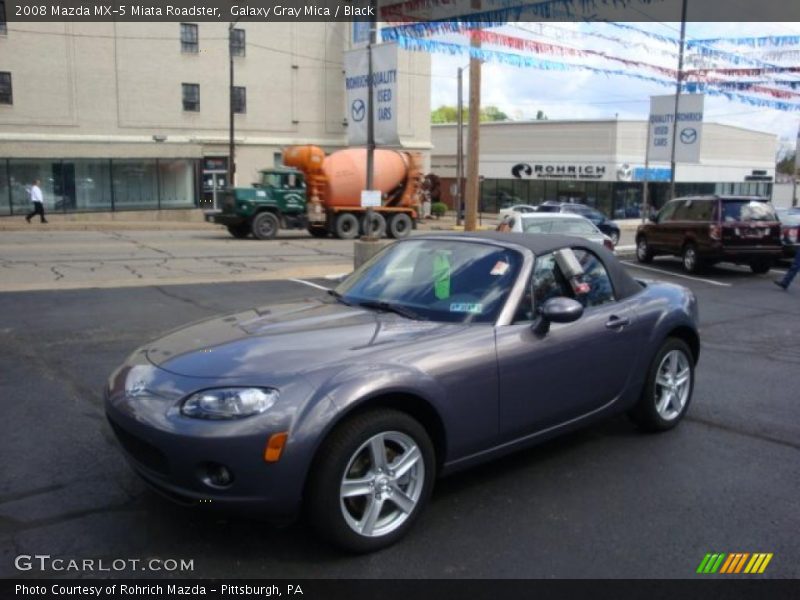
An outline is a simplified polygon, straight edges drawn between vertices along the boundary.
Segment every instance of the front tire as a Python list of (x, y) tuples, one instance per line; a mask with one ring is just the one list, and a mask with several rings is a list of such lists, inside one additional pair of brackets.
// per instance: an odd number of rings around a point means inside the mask
[(636, 251), (636, 257), (639, 263), (648, 263), (652, 262), (654, 255), (645, 237), (646, 236), (641, 235), (637, 240)]
[(251, 226), (254, 237), (260, 240), (267, 240), (275, 238), (279, 229), (280, 224), (276, 215), (269, 212), (263, 212), (256, 215), (253, 220)]
[(685, 415), (691, 400), (694, 382), (694, 359), (690, 348), (682, 339), (668, 337), (652, 361), (641, 396), (637, 404), (628, 414), (632, 421), (643, 430), (652, 432), (665, 431), (675, 427)]
[(702, 264), (697, 252), (697, 247), (693, 244), (686, 244), (683, 249), (682, 256), (683, 267), (686, 272), (692, 274), (698, 273), (702, 268)]
[(306, 496), (309, 519), (322, 536), (338, 546), (360, 553), (375, 551), (395, 543), (409, 531), (430, 496), (435, 476), (435, 455), (431, 440), (423, 427), (406, 413), (388, 409), (378, 409), (352, 417), (337, 427), (321, 447), (313, 464)]
[(614, 247), (618, 246), (620, 241), (620, 232), (618, 231), (612, 231), (612, 232), (608, 234), (611, 240)]

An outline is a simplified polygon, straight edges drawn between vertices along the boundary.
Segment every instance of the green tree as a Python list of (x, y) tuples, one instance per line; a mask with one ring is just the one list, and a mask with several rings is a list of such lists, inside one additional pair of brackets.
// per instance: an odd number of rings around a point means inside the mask
[(536, 116), (536, 120), (548, 120), (548, 118), (545, 113), (541, 110), (538, 110)]
[(795, 152), (787, 155), (782, 159), (777, 162), (776, 168), (777, 172), (788, 175), (793, 175), (794, 173), (796, 156)]
[[(453, 106), (447, 106), (443, 105), (431, 112), (431, 123), (457, 123), (457, 108)], [(495, 106), (486, 106), (481, 109), (480, 114), (480, 122), (499, 121), (507, 121), (511, 120), (508, 115)], [(469, 118), (469, 112), (468, 107), (465, 107), (463, 117), (465, 123), (467, 123)]]

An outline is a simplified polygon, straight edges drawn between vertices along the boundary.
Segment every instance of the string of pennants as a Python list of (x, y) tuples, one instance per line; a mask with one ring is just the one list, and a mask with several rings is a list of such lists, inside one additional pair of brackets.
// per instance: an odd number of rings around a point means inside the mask
[[(518, 67), (531, 68), (548, 71), (585, 71), (607, 76), (621, 76), (675, 88), (675, 80), (646, 75), (630, 70), (601, 68), (585, 64), (566, 63), (558, 61), (546, 60), (532, 56), (452, 43), (406, 36), (394, 36), (394, 40), (402, 48), (408, 50), (466, 56), (487, 62), (494, 62)], [(786, 111), (800, 111), (800, 104), (746, 95), (737, 92), (743, 89), (753, 89), (754, 84), (747, 82), (731, 82), (743, 87), (732, 89), (723, 89), (730, 82), (712, 82), (690, 81), (683, 84), (685, 91), (697, 91), (701, 90), (710, 95), (721, 96), (754, 106)]]
[[(560, 40), (594, 37), (615, 43), (627, 49), (636, 47), (647, 51), (648, 55), (677, 56), (678, 39), (622, 23), (603, 22), (608, 26), (635, 34), (623, 38), (596, 31), (576, 31), (541, 22), (517, 24), (524, 12), (531, 11), (539, 18), (552, 18), (558, 10), (572, 17), (595, 10), (598, 5), (624, 7), (634, 4), (649, 4), (660, 0), (550, 0), (521, 5), (513, 0), (483, 0), (489, 4), (500, 7), (476, 14), (439, 21), (409, 22), (408, 12), (454, 5), (459, 0), (407, 0), (382, 8), (381, 19), (399, 24), (381, 30), (382, 40), (397, 42), (403, 49), (458, 55), (468, 55), (480, 60), (551, 71), (586, 71), (605, 76), (621, 76), (666, 86), (675, 87), (677, 70), (650, 63), (621, 57), (605, 51), (573, 47), (499, 33), (489, 29), (508, 25), (534, 35), (546, 36)], [(800, 111), (800, 79), (777, 78), (781, 75), (800, 75), (800, 66), (785, 64), (799, 58), (800, 35), (776, 35), (768, 36), (687, 40), (688, 64), (700, 67), (684, 69), (683, 89), (688, 92), (702, 92), (755, 106), (785, 111)], [(486, 45), (507, 48), (514, 53), (429, 39), (434, 36), (464, 33)], [(620, 65), (626, 68), (605, 68), (588, 64), (547, 60), (540, 56), (574, 59), (598, 59)], [(760, 59), (741, 52), (741, 47), (761, 50)], [(740, 92), (765, 95), (769, 98), (744, 94)], [(707, 67), (714, 62), (728, 65)], [(657, 43), (644, 43), (643, 38)], [(779, 49), (769, 52), (763, 49)]]

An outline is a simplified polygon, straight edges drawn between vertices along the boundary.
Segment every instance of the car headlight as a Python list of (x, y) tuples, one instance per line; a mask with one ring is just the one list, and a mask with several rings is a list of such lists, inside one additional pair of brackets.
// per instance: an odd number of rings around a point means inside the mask
[(185, 416), (196, 418), (213, 419), (233, 419), (242, 418), (265, 412), (274, 405), (278, 398), (279, 394), (278, 390), (267, 388), (221, 388), (201, 391), (192, 395), (185, 400), (181, 407), (181, 413)]

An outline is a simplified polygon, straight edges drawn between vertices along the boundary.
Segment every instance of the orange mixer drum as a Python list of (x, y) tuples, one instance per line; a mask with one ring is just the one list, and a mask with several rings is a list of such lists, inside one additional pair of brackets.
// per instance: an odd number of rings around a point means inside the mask
[[(337, 151), (326, 157), (323, 163), (323, 170), (328, 180), (328, 191), (327, 198), (330, 203), (337, 206), (360, 206), (361, 191), (366, 189), (366, 149), (354, 148)], [(378, 189), (385, 193), (392, 190), (404, 181), (407, 171), (407, 164), (403, 154), (389, 150), (376, 149), (374, 155), (374, 180), (373, 189)]]

